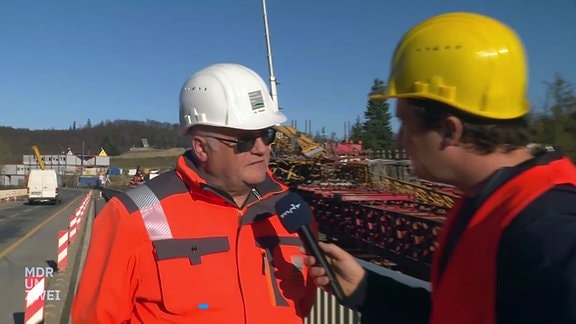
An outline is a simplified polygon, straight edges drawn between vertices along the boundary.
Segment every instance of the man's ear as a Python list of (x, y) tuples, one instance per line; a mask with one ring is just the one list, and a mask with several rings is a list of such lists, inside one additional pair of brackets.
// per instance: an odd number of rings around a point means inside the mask
[(463, 132), (463, 124), (459, 118), (452, 116), (446, 118), (442, 124), (442, 127), (440, 131), (443, 139), (444, 146), (454, 145), (458, 145), (461, 139)]
[(204, 162), (207, 160), (208, 156), (207, 152), (208, 150), (208, 146), (207, 139), (203, 137), (197, 135), (193, 135), (191, 138), (191, 147), (196, 157), (199, 161)]

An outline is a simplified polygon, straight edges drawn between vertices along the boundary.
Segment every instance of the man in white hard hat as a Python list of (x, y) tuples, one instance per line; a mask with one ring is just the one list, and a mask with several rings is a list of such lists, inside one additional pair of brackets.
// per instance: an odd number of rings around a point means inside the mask
[(215, 64), (193, 74), (183, 85), (180, 95), (180, 120), (184, 133), (190, 137), (191, 148), (178, 158), (176, 169), (111, 199), (96, 218), (86, 261), (73, 306), (72, 317), (75, 323), (301, 323), (308, 314), (315, 299), (316, 288), (303, 265), (299, 238), (284, 229), (274, 210), (275, 202), (287, 193), (288, 187), (275, 179), (268, 167), (270, 148), (276, 133), (274, 126), (287, 120), (271, 98), (264, 82), (254, 71), (237, 64)]

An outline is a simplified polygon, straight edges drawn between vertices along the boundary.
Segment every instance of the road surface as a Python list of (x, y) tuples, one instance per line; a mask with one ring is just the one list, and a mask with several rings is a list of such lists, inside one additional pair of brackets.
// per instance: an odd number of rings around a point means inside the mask
[[(26, 201), (16, 201), (4, 202), (0, 204), (0, 286), (2, 290), (0, 294), (0, 323), (13, 323), (18, 324), (23, 323), (25, 304), (25, 287), (34, 283), (25, 281), (25, 271), (29, 272), (38, 267), (48, 272), (56, 267), (58, 240), (58, 231), (66, 229), (69, 225), (69, 219), (81, 202), (87, 191), (69, 189), (62, 191), (62, 203), (58, 205), (28, 205)], [(53, 292), (45, 297), (62, 298), (57, 292)]]

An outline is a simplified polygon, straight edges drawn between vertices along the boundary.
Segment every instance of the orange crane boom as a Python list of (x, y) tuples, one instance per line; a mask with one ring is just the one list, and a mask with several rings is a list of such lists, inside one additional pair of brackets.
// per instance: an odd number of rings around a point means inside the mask
[(34, 153), (40, 168), (40, 169), (45, 170), (45, 165), (41, 155), (39, 149), (37, 145), (33, 145), (32, 148), (32, 149)]

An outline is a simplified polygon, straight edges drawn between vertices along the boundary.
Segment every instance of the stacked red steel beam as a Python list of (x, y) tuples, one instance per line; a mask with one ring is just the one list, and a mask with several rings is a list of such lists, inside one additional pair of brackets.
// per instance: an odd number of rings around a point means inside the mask
[(391, 192), (344, 185), (327, 185), (323, 186), (299, 186), (299, 192), (310, 205), (313, 210), (321, 232), (330, 237), (342, 240), (352, 241), (357, 247), (373, 252), (381, 252), (383, 257), (397, 256), (394, 262), (400, 263), (408, 260), (413, 263), (417, 263), (427, 268), (431, 264), (433, 252), (437, 249), (437, 238), (440, 227), (444, 221), (447, 211), (445, 207), (427, 205), (417, 202), (415, 196), (410, 194), (399, 194)]

